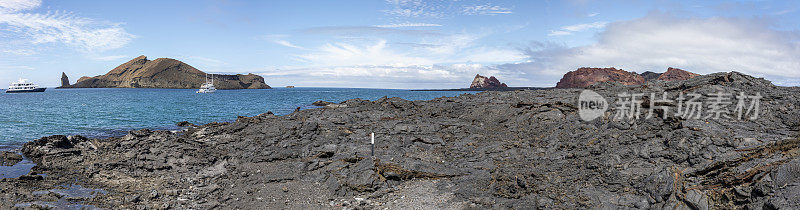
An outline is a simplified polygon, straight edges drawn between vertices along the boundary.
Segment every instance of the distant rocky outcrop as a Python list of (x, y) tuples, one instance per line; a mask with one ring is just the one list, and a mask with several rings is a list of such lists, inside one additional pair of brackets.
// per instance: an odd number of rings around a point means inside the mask
[[(93, 77), (82, 77), (73, 85), (69, 85), (70, 88), (160, 88), (191, 89), (198, 88), (205, 82), (206, 73), (178, 60), (167, 58), (160, 58), (153, 60), (148, 60), (146, 56), (139, 56), (115, 68), (106, 74)], [(214, 84), (217, 89), (270, 89), (271, 87), (264, 83), (263, 77), (254, 74), (218, 75), (214, 75)]]
[(62, 72), (61, 83), (61, 87), (69, 87), (70, 85), (69, 79), (67, 75), (66, 76), (65, 72)]
[(668, 81), (672, 81), (685, 80), (700, 76), (699, 74), (694, 73), (686, 71), (681, 69), (669, 67), (667, 71), (666, 72), (661, 74), (657, 79), (657, 80)]
[(312, 105), (317, 106), (326, 106), (330, 104), (335, 104), (332, 102), (325, 101), (319, 100), (314, 102), (313, 101)]
[(646, 71), (640, 74), (645, 80), (646, 81), (656, 80), (662, 73), (657, 73), (649, 71)]
[(509, 87), (504, 83), (501, 83), (498, 79), (493, 76), (488, 77), (482, 76), (479, 74), (477, 74), (474, 79), (469, 88), (472, 89), (484, 89), (501, 88), (505, 88)]
[(556, 88), (584, 88), (599, 82), (616, 82), (625, 85), (633, 85), (645, 83), (645, 78), (638, 74), (614, 68), (596, 68), (582, 67), (575, 71), (571, 71), (564, 75), (562, 79), (557, 83)]

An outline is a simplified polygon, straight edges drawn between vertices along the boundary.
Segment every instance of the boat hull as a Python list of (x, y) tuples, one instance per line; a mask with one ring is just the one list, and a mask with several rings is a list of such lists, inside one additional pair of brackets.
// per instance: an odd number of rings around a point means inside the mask
[(47, 89), (45, 88), (34, 88), (36, 89), (20, 90), (6, 90), (6, 93), (19, 93), (36, 92), (43, 92)]
[(197, 93), (213, 93), (217, 90), (215, 89), (201, 89), (197, 91), (195, 92)]

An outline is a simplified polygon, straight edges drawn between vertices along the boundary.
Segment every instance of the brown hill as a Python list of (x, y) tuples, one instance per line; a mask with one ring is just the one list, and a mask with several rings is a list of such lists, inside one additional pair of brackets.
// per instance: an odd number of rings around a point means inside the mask
[(657, 80), (670, 81), (685, 80), (693, 78), (701, 75), (694, 73), (690, 72), (676, 68), (669, 67), (667, 71), (666, 72), (661, 74), (657, 79)]
[[(190, 89), (199, 88), (205, 81), (205, 73), (187, 64), (177, 60), (168, 58), (160, 58), (150, 61), (147, 57), (142, 55), (115, 68), (106, 74), (93, 77), (82, 77), (70, 88), (161, 88)], [(271, 87), (264, 83), (263, 77), (252, 74), (243, 75), (238, 73), (237, 75), (214, 75), (215, 80), (214, 84), (217, 89), (270, 89)]]
[(599, 82), (617, 82), (626, 85), (630, 85), (641, 84), (645, 82), (645, 78), (638, 74), (614, 68), (596, 68), (582, 67), (575, 71), (568, 72), (557, 84), (555, 88), (584, 88)]

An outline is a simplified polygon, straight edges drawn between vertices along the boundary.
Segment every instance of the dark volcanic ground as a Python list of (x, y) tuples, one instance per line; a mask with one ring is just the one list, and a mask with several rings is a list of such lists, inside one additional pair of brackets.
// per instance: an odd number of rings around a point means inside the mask
[[(409, 101), (393, 98), (370, 101), (355, 99), (317, 109), (303, 110), (284, 116), (265, 114), (253, 117), (241, 117), (234, 123), (201, 125), (179, 132), (138, 130), (120, 138), (98, 139), (57, 136), (46, 137), (26, 144), (21, 152), (37, 164), (31, 175), (0, 181), (0, 203), (5, 209), (16, 206), (89, 205), (106, 208), (184, 209), (231, 208), (251, 209), (272, 208), (310, 209), (329, 208), (449, 208), (579, 209), (590, 208), (710, 209), (746, 208), (762, 209), (800, 209), (800, 167), (798, 130), (800, 123), (800, 88), (774, 87), (767, 81), (735, 73), (719, 73), (676, 82), (655, 82), (630, 87), (608, 84), (594, 85), (592, 89), (611, 100), (620, 92), (712, 93), (721, 90), (762, 94), (761, 113), (757, 120), (702, 120), (671, 117), (615, 121), (611, 112), (597, 120), (585, 122), (578, 117), (576, 103), (580, 89), (561, 89), (490, 92), (424, 101)], [(372, 131), (376, 134), (375, 157), (370, 157), (369, 135)], [(64, 188), (86, 193), (79, 195), (64, 193)]]

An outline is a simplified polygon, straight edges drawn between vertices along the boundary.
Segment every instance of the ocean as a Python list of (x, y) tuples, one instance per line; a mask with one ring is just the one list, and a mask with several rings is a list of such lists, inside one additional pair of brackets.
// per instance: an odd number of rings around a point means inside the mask
[(239, 116), (253, 116), (270, 111), (278, 115), (291, 114), (298, 106), (302, 109), (315, 108), (311, 103), (318, 100), (337, 102), (355, 98), (375, 100), (384, 96), (401, 98), (409, 100), (427, 100), (445, 96), (455, 96), (466, 93), (476, 93), (472, 91), (417, 91), (385, 89), (335, 88), (299, 88), (281, 88), (258, 90), (220, 90), (211, 94), (197, 94), (194, 89), (49, 89), (41, 93), (0, 93), (0, 150), (15, 148), (26, 142), (48, 135), (82, 135), (94, 138), (98, 138), (125, 135), (128, 130), (141, 129), (177, 129), (176, 122), (186, 121), (197, 124), (203, 124), (218, 121), (233, 121)]

